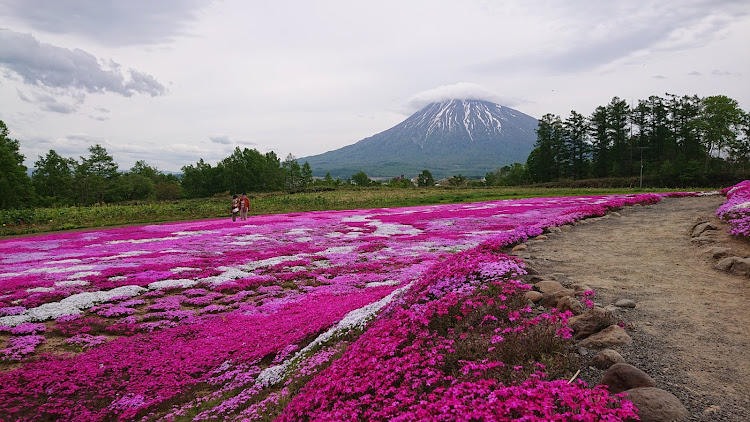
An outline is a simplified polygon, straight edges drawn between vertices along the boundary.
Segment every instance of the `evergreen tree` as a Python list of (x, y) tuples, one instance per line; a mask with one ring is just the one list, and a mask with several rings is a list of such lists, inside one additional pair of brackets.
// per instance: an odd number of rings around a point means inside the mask
[(9, 130), (4, 122), (0, 119), (0, 209), (13, 208), (24, 208), (32, 205), (33, 191), (31, 180), (27, 173), (27, 168), (23, 165), (24, 157), (19, 151), (20, 145), (18, 141), (9, 138)]

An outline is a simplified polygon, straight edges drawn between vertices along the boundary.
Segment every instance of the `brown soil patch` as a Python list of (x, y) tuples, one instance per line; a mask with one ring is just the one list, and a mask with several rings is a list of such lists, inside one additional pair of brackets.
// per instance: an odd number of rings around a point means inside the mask
[[(526, 260), (542, 274), (558, 273), (558, 280), (585, 283), (597, 291), (596, 302), (604, 307), (620, 299), (633, 299), (637, 304), (636, 308), (617, 312), (627, 323), (635, 344), (623, 348), (622, 353), (627, 361), (643, 370), (657, 380), (657, 386), (676, 395), (691, 412), (690, 421), (750, 421), (750, 336), (746, 333), (750, 323), (750, 279), (713, 269), (716, 261), (698, 253), (701, 246), (691, 241), (691, 229), (698, 219), (709, 219), (719, 227), (712, 245), (732, 248), (731, 256), (750, 257), (750, 242), (727, 235), (727, 226), (713, 215), (725, 198), (718, 196), (684, 198), (666, 198), (656, 205), (628, 207), (620, 211), (621, 216), (612, 216), (587, 224), (579, 224), (561, 233), (550, 234), (548, 240), (529, 242)], [(587, 382), (595, 384), (602, 372), (586, 367), (583, 376)]]

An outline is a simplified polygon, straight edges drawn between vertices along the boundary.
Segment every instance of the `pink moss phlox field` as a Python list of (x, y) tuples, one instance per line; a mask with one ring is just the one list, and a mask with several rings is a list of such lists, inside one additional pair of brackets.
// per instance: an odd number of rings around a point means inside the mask
[(746, 237), (750, 236), (750, 180), (746, 180), (733, 186), (724, 189), (720, 192), (727, 197), (726, 201), (717, 210), (716, 215), (729, 224), (729, 234)]
[[(475, 387), (477, 394), (492, 390), (495, 398), (516, 387), (548, 392), (532, 394), (559, 403), (576, 394), (609, 406), (614, 413), (627, 410), (592, 390), (570, 387), (532, 377), (544, 365), (527, 356), (518, 363), (503, 353), (530, 335), (565, 339), (564, 314), (532, 317), (530, 310), (510, 305), (527, 286), (512, 278), (523, 271), (523, 264), (498, 252), (501, 248), (542, 233), (546, 227), (570, 223), (623, 206), (658, 202), (660, 195), (647, 195), (540, 198), (404, 208), (319, 212), (254, 217), (244, 222), (210, 220), (47, 235), (0, 241), (0, 414), (15, 420), (171, 420), (182, 415), (244, 419), (291, 400), (286, 416), (336, 418), (335, 408), (320, 409), (337, 394), (348, 395), (339, 405), (362, 412), (376, 396), (384, 399), (366, 415), (391, 418), (399, 408), (420, 415), (436, 411), (425, 403), (410, 401), (405, 395), (419, 389), (420, 400), (439, 400)], [(287, 387), (311, 378), (310, 385), (318, 385), (322, 376), (314, 374), (344, 349), (334, 348), (337, 336), (360, 334), (327, 370), (333, 381), (318, 392), (306, 387), (294, 398)], [(470, 347), (481, 346), (482, 358), (454, 361), (457, 349)], [(605, 408), (565, 405), (555, 414)], [(509, 378), (512, 383), (487, 384), (492, 376)], [(387, 311), (364, 328), (383, 305)]]

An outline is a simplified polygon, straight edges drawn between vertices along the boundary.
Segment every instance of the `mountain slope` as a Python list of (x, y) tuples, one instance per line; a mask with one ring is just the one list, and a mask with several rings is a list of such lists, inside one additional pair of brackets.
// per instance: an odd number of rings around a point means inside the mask
[(450, 100), (428, 105), (399, 124), (387, 130), (348, 146), (318, 155), (302, 158), (300, 162), (309, 161), (315, 176), (321, 176), (328, 172), (334, 177), (346, 178), (361, 170), (371, 177), (394, 177), (403, 174), (411, 178), (426, 168), (436, 177), (444, 177), (460, 173), (467, 176), (481, 176), (503, 165), (525, 161), (536, 140), (537, 120), (518, 111), (489, 102), (478, 100)]

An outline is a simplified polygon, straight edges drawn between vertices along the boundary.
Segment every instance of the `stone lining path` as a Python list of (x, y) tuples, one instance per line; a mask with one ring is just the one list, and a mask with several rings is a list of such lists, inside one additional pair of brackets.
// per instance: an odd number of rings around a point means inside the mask
[[(726, 233), (726, 226), (713, 215), (725, 198), (717, 196), (683, 198), (666, 198), (657, 205), (629, 207), (603, 218), (589, 219), (575, 226), (548, 234), (546, 240), (529, 240), (527, 249), (516, 253), (524, 258), (541, 274), (556, 274), (556, 278), (566, 284), (583, 283), (597, 291), (596, 303), (604, 307), (623, 299), (635, 301), (635, 308), (617, 308), (616, 315), (626, 322), (634, 343), (619, 350), (627, 362), (643, 370), (656, 380), (657, 386), (676, 395), (690, 412), (692, 421), (750, 421), (750, 278), (736, 271), (728, 272), (716, 269), (716, 264), (727, 255), (742, 258), (750, 256), (750, 241), (733, 238)], [(597, 384), (603, 371), (587, 366), (581, 375), (589, 384)], [(708, 229), (694, 236), (696, 223), (711, 222)], [(710, 248), (726, 248), (721, 254), (709, 253)]]

